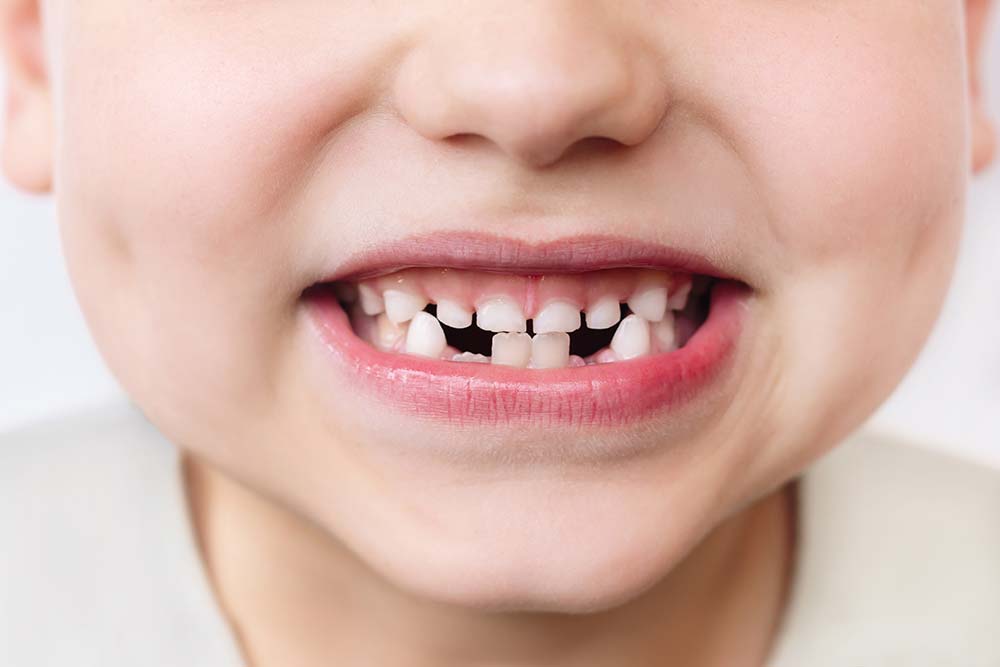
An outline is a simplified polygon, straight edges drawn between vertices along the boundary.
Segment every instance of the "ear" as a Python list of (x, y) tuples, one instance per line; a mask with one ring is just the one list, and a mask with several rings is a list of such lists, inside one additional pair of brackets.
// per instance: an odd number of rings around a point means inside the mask
[(969, 82), (971, 109), (972, 157), (972, 169), (975, 174), (984, 170), (993, 162), (996, 151), (996, 130), (993, 119), (987, 112), (985, 96), (982, 83), (983, 57), (984, 45), (988, 31), (989, 16), (994, 0), (965, 0), (969, 70)]
[(51, 93), (44, 53), (39, 0), (0, 0), (0, 42), (4, 59), (6, 80), (5, 103), (5, 121), (2, 150), (3, 173), (17, 187), (29, 193), (48, 193), (52, 185), (53, 126), (52, 116)]

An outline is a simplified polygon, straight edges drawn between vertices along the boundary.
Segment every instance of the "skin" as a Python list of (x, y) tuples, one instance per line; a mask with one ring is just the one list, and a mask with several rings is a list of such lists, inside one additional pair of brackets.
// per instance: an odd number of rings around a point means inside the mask
[[(121, 383), (154, 423), (183, 449), (192, 510), (210, 580), (251, 664), (308, 666), (324, 664), (608, 664), (761, 665), (781, 619), (794, 543), (792, 479), (860, 423), (896, 385), (925, 341), (951, 276), (969, 174), (991, 163), (994, 140), (978, 82), (978, 59), (989, 3), (983, 0), (756, 2), (367, 2), (266, 2), (0, 0), (8, 85), (3, 160), (6, 177), (26, 191), (54, 193), (73, 284), (98, 345)], [(451, 429), (395, 415), (315, 374), (316, 359), (299, 292), (365, 246), (421, 231), (491, 231), (538, 242), (579, 234), (610, 233), (697, 247), (755, 289), (734, 373), (701, 413), (683, 412), (619, 431)], [(525, 447), (609, 438), (669, 443), (641, 461), (525, 465), (478, 457), (450, 463), (397, 453), (403, 448), (440, 440)]]

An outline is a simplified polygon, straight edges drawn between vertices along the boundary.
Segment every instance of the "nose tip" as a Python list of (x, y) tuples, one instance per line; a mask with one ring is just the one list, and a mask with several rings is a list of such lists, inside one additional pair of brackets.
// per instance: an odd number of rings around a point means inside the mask
[(556, 162), (575, 144), (586, 139), (600, 138), (628, 146), (640, 144), (656, 129), (667, 103), (653, 57), (620, 35), (575, 16), (536, 22), (534, 29), (525, 29), (523, 21), (513, 25), (491, 23), (476, 32), (477, 39), (471, 38), (467, 23), (450, 38), (438, 36), (417, 44), (401, 66), (393, 95), (400, 114), (420, 135), (437, 140), (472, 134), (488, 140), (516, 161), (540, 168)]

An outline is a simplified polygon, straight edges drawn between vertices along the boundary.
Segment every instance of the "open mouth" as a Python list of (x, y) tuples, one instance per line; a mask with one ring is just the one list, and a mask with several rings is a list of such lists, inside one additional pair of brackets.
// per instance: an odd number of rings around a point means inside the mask
[(753, 289), (704, 262), (659, 246), (612, 238), (578, 238), (538, 245), (491, 236), (447, 235), (407, 240), (356, 259), (333, 276), (306, 289), (302, 298), (325, 355), (332, 361), (336, 383), (352, 383), (358, 392), (424, 417), (455, 424), (510, 425), (615, 426), (655, 415), (717, 392), (704, 392), (729, 367)]
[(458, 363), (482, 363), (537, 370), (582, 367), (674, 352), (683, 347), (706, 320), (713, 277), (631, 268), (600, 270), (577, 274), (507, 275), (449, 268), (413, 268), (377, 277), (324, 284), (348, 315), (356, 336), (382, 352), (412, 355)]

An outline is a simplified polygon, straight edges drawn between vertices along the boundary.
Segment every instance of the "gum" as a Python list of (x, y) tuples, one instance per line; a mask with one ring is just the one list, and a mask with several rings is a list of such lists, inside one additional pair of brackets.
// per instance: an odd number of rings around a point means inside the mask
[(431, 303), (447, 300), (454, 302), (471, 311), (475, 311), (478, 305), (493, 297), (503, 296), (514, 300), (521, 305), (527, 318), (532, 318), (551, 301), (566, 301), (583, 310), (601, 298), (612, 297), (624, 304), (638, 288), (648, 285), (667, 286), (672, 295), (691, 282), (690, 274), (676, 274), (648, 269), (610, 269), (577, 274), (558, 274), (530, 276), (444, 268), (413, 268), (362, 281), (382, 293), (390, 289), (398, 289), (420, 295)]

